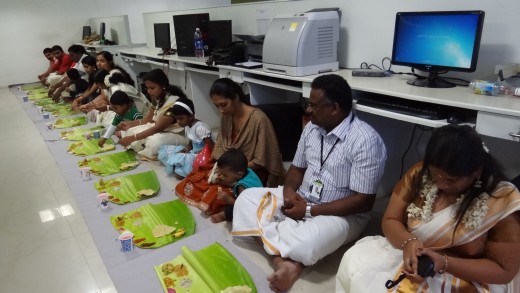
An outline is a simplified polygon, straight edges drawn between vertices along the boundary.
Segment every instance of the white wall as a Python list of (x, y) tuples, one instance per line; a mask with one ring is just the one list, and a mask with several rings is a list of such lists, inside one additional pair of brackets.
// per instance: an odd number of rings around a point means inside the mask
[(142, 13), (146, 12), (177, 9), (184, 9), (229, 4), (230, 0), (192, 0), (188, 1), (174, 0), (155, 0), (151, 1), (133, 0), (97, 0), (93, 1), (73, 0), (14, 0), (12, 1), (0, 1), (0, 37), (2, 41), (0, 48), (0, 86), (5, 86), (13, 84), (33, 82), (37, 80), (37, 75), (47, 69), (48, 63), (42, 53), (43, 48), (59, 44), (66, 51), (71, 44), (81, 42), (82, 26), (89, 25), (89, 18), (128, 15), (131, 33), (131, 42), (136, 43), (144, 43), (145, 41)]
[[(517, 13), (520, 9), (520, 0), (438, 0), (434, 1), (418, 0), (413, 1), (405, 0), (320, 0), (278, 1), (229, 6), (231, 0), (155, 0), (151, 1), (133, 0), (98, 0), (92, 1), (70, 0), (18, 0), (16, 1), (3, 1), (0, 5), (0, 36), (2, 40), (0, 51), (0, 86), (35, 81), (37, 74), (45, 70), (47, 63), (41, 52), (44, 47), (59, 44), (66, 50), (71, 44), (80, 40), (82, 25), (88, 25), (89, 18), (128, 15), (130, 26), (132, 43), (146, 43), (144, 13), (163, 11), (170, 11), (162, 15), (170, 22), (173, 11), (209, 7), (210, 16), (220, 14), (217, 19), (233, 19), (233, 32), (257, 34), (255, 18), (257, 9), (267, 9), (274, 15), (285, 12), (298, 12), (317, 7), (340, 7), (342, 11), (339, 58), (341, 67), (358, 67), (361, 62), (380, 64), (382, 58), (391, 55), (394, 19), (397, 11), (452, 10), (482, 9), (486, 13), (479, 63), (476, 74), (461, 74), (462, 78), (485, 77), (491, 73), (495, 65), (515, 62), (520, 63), (520, 39), (517, 35)], [(223, 9), (216, 6), (228, 6)]]

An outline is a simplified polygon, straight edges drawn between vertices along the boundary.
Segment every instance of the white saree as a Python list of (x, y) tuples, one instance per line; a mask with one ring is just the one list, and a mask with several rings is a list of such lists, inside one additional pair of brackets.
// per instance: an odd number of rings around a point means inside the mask
[[(397, 279), (403, 269), (402, 251), (393, 247), (386, 238), (378, 235), (361, 239), (351, 248), (345, 254), (339, 268), (336, 279), (336, 292), (350, 292), (354, 293), (361, 292), (446, 292), (456, 292), (465, 293), (469, 292), (516, 293), (520, 292), (518, 285), (519, 273), (510, 284), (481, 284), (460, 279), (448, 273), (438, 274), (430, 278), (426, 278), (419, 282), (406, 278), (394, 288), (387, 290), (385, 286), (385, 281)], [(435, 213), (429, 222), (422, 222), (420, 218), (414, 218), (408, 221), (409, 230), (417, 237), (423, 241), (425, 247), (439, 250), (462, 245), (471, 242), (490, 230), (501, 220), (513, 213), (520, 210), (520, 194), (511, 183), (501, 182), (487, 201), (489, 209), (479, 227), (474, 229), (467, 229), (462, 223), (457, 229), (453, 243), (452, 239), (455, 222), (452, 217), (458, 207), (456, 203)]]

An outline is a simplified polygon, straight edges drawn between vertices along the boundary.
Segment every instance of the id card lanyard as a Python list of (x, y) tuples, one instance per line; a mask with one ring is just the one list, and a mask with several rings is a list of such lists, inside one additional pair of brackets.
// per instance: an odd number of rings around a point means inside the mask
[[(320, 180), (315, 180), (312, 184), (310, 188), (311, 188), (311, 192), (310, 196), (316, 200), (319, 200), (321, 196), (322, 189), (324, 188), (324, 183)], [(334, 149), (335, 145), (336, 146), (340, 139), (338, 137), (336, 140), (329, 151), (324, 160), (323, 157), (323, 141), (324, 139), (322, 135), (321, 137), (321, 141), (320, 162), (320, 175), (321, 173), (324, 165), (327, 160)]]

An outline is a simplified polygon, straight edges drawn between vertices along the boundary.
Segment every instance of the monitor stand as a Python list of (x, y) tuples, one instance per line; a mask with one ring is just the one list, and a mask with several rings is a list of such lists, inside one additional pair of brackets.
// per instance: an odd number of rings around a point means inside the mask
[(439, 73), (430, 71), (428, 77), (419, 77), (413, 80), (410, 80), (406, 82), (409, 84), (415, 86), (433, 88), (451, 88), (456, 86), (457, 85), (451, 82), (450, 82), (439, 76)]

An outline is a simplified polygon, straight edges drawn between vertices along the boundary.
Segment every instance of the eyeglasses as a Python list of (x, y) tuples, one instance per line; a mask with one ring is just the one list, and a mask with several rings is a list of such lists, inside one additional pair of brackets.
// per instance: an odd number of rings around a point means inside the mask
[(326, 102), (321, 104), (314, 104), (310, 102), (309, 103), (307, 106), (307, 110), (308, 109), (310, 108), (312, 111), (316, 111), (319, 108), (323, 106), (329, 105), (333, 105), (335, 103), (330, 102)]

